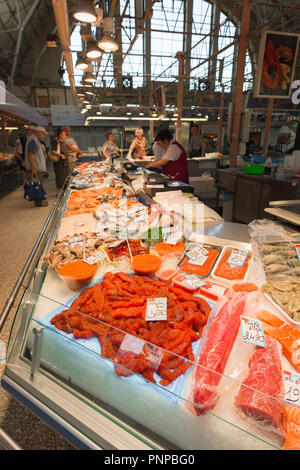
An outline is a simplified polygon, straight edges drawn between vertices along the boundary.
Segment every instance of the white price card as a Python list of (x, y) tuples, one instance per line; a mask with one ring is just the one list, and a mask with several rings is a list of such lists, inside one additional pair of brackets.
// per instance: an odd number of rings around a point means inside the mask
[(183, 233), (181, 232), (172, 232), (169, 237), (165, 240), (165, 244), (166, 243), (170, 245), (176, 245), (181, 239), (183, 235)]
[(146, 317), (146, 321), (154, 321), (167, 320), (167, 298), (148, 298), (147, 301)]
[(233, 249), (227, 261), (228, 264), (233, 267), (242, 267), (248, 255), (248, 251), (244, 250)]
[(199, 245), (200, 246), (196, 246), (193, 248), (188, 250), (186, 254), (189, 259), (193, 261), (197, 260), (206, 256), (209, 252), (203, 247)]
[(73, 237), (68, 240), (68, 243), (71, 248), (73, 248), (76, 244), (81, 243), (83, 243), (83, 237), (81, 236), (75, 236), (77, 237)]
[(241, 324), (242, 340), (258, 346), (266, 347), (265, 342), (264, 333), (262, 323), (260, 320), (255, 319), (244, 316), (240, 316)]
[(284, 392), (284, 398), (285, 402), (295, 405), (300, 406), (300, 375), (296, 373), (293, 373), (289, 371), (283, 370)]
[(188, 276), (181, 282), (189, 287), (193, 289), (196, 289), (205, 285), (205, 282), (196, 275), (192, 274)]
[(206, 256), (201, 256), (196, 259), (191, 259), (187, 262), (190, 264), (201, 266), (203, 266), (207, 260), (209, 258)]
[(94, 255), (84, 259), (84, 262), (91, 265), (96, 263), (100, 261), (106, 257), (107, 256), (103, 253), (98, 253)]

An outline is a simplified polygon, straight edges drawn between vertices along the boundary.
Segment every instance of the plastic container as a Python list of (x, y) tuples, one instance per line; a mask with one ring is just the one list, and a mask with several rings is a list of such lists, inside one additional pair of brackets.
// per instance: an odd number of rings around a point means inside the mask
[(186, 253), (183, 259), (179, 264), (180, 270), (192, 274), (202, 277), (208, 277), (210, 274), (214, 265), (218, 258), (221, 250), (218, 246), (194, 244), (192, 245), (197, 245), (205, 250), (204, 255), (196, 259), (190, 259), (188, 255), (189, 249), (187, 249)]
[(213, 278), (220, 280), (224, 282), (239, 281), (246, 280), (249, 270), (251, 262), (253, 255), (251, 251), (246, 249), (242, 249), (230, 246), (225, 246), (222, 251), (220, 255), (219, 259), (213, 270), (212, 275)]
[[(98, 263), (91, 265), (80, 260), (76, 260), (76, 261), (66, 264), (61, 268), (57, 271), (59, 275), (71, 290), (77, 291), (88, 285), (92, 280), (98, 268)], [(69, 273), (72, 268), (73, 273)]]
[(132, 262), (132, 267), (134, 271), (138, 274), (155, 274), (156, 270), (157, 272), (161, 266), (162, 261), (161, 258), (155, 255), (149, 254), (141, 254), (133, 257)]
[(265, 166), (262, 164), (246, 164), (244, 165), (243, 166), (243, 171), (247, 174), (259, 175), (263, 175), (265, 170)]

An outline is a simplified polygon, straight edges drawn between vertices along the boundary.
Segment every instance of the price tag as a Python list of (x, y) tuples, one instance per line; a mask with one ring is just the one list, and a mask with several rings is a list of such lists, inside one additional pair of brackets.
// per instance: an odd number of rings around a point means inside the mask
[(203, 247), (200, 245), (188, 250), (186, 254), (189, 259), (193, 261), (197, 260), (200, 258), (204, 258), (209, 252)]
[(104, 258), (106, 257), (106, 255), (102, 253), (98, 253), (94, 255), (84, 259), (84, 262), (91, 265), (96, 263), (100, 261)]
[(262, 347), (266, 347), (262, 323), (261, 321), (256, 319), (250, 318), (244, 316), (240, 316), (241, 322), (242, 340)]
[(205, 285), (205, 282), (196, 275), (193, 274), (188, 276), (181, 282), (189, 287), (193, 289), (196, 289)]
[(147, 300), (146, 321), (152, 321), (167, 320), (167, 298), (148, 298)]
[(231, 267), (242, 267), (248, 255), (248, 252), (244, 250), (233, 249), (227, 261), (228, 265), (229, 263)]
[(172, 232), (169, 237), (165, 240), (165, 243), (172, 245), (176, 245), (181, 239), (183, 234), (182, 232)]
[(300, 244), (296, 244), (298, 245), (295, 245), (296, 250), (299, 262), (300, 262)]
[(203, 266), (208, 258), (207, 256), (200, 256), (200, 257), (194, 260), (191, 259), (187, 262), (190, 264), (201, 266)]
[(298, 374), (283, 370), (283, 378), (285, 391), (284, 392), (284, 397), (285, 402), (290, 403), (294, 405), (300, 406), (300, 375)]
[(82, 242), (84, 241), (82, 236), (76, 236), (78, 237), (73, 237), (68, 240), (68, 243), (71, 248), (73, 248), (76, 244), (80, 243), (84, 243)]

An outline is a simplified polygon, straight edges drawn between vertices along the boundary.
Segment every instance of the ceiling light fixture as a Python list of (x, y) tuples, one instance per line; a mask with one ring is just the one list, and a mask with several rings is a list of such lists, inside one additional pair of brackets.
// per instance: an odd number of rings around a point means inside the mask
[(107, 17), (103, 19), (103, 36), (99, 42), (98, 43), (98, 47), (103, 50), (107, 52), (112, 52), (118, 50), (119, 47), (117, 42), (113, 39), (113, 18)]
[(90, 0), (79, 0), (77, 4), (76, 8), (73, 14), (73, 17), (78, 21), (85, 23), (92, 23), (96, 21), (97, 19), (97, 14), (94, 6), (92, 1)]
[(86, 55), (87, 58), (92, 59), (96, 59), (101, 57), (103, 53), (97, 46), (96, 42), (92, 42), (87, 44)]
[(88, 90), (84, 93), (87, 95), (94, 95), (94, 92), (92, 90)]
[(91, 73), (87, 73), (83, 78), (84, 82), (90, 83), (94, 83), (97, 82), (96, 76), (95, 78)]
[(83, 57), (82, 55), (78, 55), (78, 56), (75, 67), (78, 70), (85, 70), (87, 69), (89, 64), (86, 61)]

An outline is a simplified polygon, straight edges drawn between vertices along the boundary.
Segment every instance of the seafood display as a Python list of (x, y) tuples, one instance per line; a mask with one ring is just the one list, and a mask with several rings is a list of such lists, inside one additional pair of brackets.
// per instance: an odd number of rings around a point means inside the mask
[(249, 267), (250, 262), (252, 258), (252, 253), (245, 250), (243, 250), (233, 247), (224, 247), (219, 260), (216, 265), (213, 272), (213, 276), (217, 278), (227, 281), (232, 281), (243, 280), (246, 278)]
[(267, 280), (272, 281), (282, 281), (286, 280), (293, 281), (298, 278), (300, 281), (300, 263), (297, 252), (295, 243), (289, 242), (270, 242), (268, 243), (257, 243), (258, 250), (263, 266)]
[[(79, 167), (77, 174), (70, 182), (77, 182), (69, 194), (56, 236), (45, 257), (56, 289), (63, 297), (54, 299), (58, 305), (37, 322), (47, 326), (45, 336), (51, 332), (49, 343), (53, 344), (53, 333), (66, 343), (62, 349), (65, 356), (69, 350), (73, 363), (81, 360), (89, 378), (89, 358), (96, 355), (97, 367), (91, 366), (92, 375), (99, 375), (105, 387), (114, 383), (121, 395), (135, 396), (137, 387), (141, 385), (146, 402), (149, 394), (159, 414), (169, 405), (176, 406), (177, 419), (190, 420), (192, 427), (198, 423), (198, 429), (213, 429), (213, 418), (221, 418), (215, 429), (222, 428), (222, 422), (232, 423), (235, 428), (268, 443), (287, 449), (300, 448), (299, 415), (285, 401), (283, 369), (300, 374), (300, 330), (283, 320), (278, 305), (295, 320), (300, 317), (299, 261), (295, 245), (290, 242), (266, 242), (256, 244), (268, 280), (263, 285), (255, 277), (255, 257), (251, 245), (209, 237), (187, 240), (181, 231), (177, 231), (177, 221), (157, 204), (147, 207), (105, 165), (85, 164)], [(241, 316), (260, 320), (266, 345), (261, 346), (241, 340)], [(101, 400), (103, 396), (95, 390), (87, 390)], [(78, 377), (66, 369), (62, 376)], [(135, 225), (139, 225), (134, 237), (129, 236)], [(125, 239), (120, 236), (120, 229), (127, 231)], [(47, 292), (41, 291), (42, 296), (51, 299)], [(54, 361), (55, 373), (60, 373)], [(73, 356), (76, 347), (80, 351)], [(125, 407), (119, 410), (126, 414)]]
[(202, 414), (211, 409), (216, 405), (219, 395), (217, 388), (219, 384), (240, 327), (240, 317), (244, 312), (247, 294), (243, 292), (237, 293), (231, 298), (227, 300), (214, 319), (209, 327), (205, 341), (203, 345), (197, 362), (197, 366), (194, 371), (192, 401), (195, 405), (194, 410), (197, 415)]
[(217, 247), (205, 245), (193, 244), (189, 244), (187, 247), (184, 259), (180, 262), (179, 266), (182, 271), (188, 272), (197, 275), (201, 277), (208, 277), (218, 257), (221, 250)]
[(283, 353), (284, 355), (297, 372), (300, 373), (300, 331), (292, 327), (284, 322), (274, 315), (267, 311), (263, 310), (263, 311), (258, 312), (257, 316), (263, 323), (263, 328), (265, 333), (270, 336), (274, 338), (281, 344)]
[(285, 439), (282, 448), (284, 450), (300, 450), (300, 408), (289, 404), (286, 405), (284, 410), (285, 414)]
[(99, 248), (103, 246), (103, 244), (108, 243), (112, 240), (109, 237), (104, 240), (98, 237), (97, 233), (91, 234), (76, 235), (72, 237), (68, 237), (59, 241), (56, 241), (48, 254), (44, 259), (49, 262), (51, 268), (58, 271), (62, 266), (77, 260), (82, 260), (91, 256), (95, 256)]
[[(73, 334), (75, 338), (90, 338), (96, 336), (101, 346), (101, 356), (113, 359), (116, 373), (121, 376), (127, 376), (138, 373), (151, 382), (155, 382), (154, 371), (159, 377), (160, 384), (166, 386), (185, 373), (192, 364), (194, 358), (192, 343), (198, 340), (201, 336), (211, 310), (209, 304), (203, 299), (195, 298), (179, 288), (175, 288), (164, 282), (154, 280), (148, 277), (135, 275), (131, 276), (124, 273), (107, 273), (101, 282), (81, 293), (74, 301), (68, 309), (51, 319), (51, 323), (61, 330)], [(146, 321), (147, 297), (163, 297), (167, 299), (167, 321)], [(127, 333), (145, 341), (139, 353), (123, 350), (121, 346)]]
[(248, 362), (248, 373), (235, 399), (235, 406), (242, 417), (249, 420), (258, 426), (268, 430), (270, 428), (280, 435), (284, 436), (284, 387), (280, 354), (277, 341), (266, 335), (266, 347), (262, 347), (256, 346)]
[(292, 320), (296, 322), (300, 322), (300, 279), (290, 279), (292, 280), (274, 281), (269, 281), (262, 286), (261, 290), (272, 298), (283, 310)]

